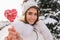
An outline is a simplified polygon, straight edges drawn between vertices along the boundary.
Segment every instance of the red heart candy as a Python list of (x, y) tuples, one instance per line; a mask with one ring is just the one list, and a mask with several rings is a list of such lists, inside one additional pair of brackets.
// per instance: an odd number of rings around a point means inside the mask
[(16, 9), (8, 10), (10, 9), (6, 10), (5, 9), (4, 15), (10, 22), (14, 22), (15, 19), (17, 15), (17, 13)]

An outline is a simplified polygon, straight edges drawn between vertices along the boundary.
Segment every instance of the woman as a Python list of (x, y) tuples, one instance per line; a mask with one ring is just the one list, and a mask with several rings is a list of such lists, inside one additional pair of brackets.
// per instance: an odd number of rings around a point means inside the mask
[(24, 13), (23, 16), (23, 20), (20, 20), (13, 23), (14, 27), (10, 28), (9, 29), (9, 34), (6, 39), (11, 40), (53, 40), (53, 38), (49, 30), (44, 23), (40, 20), (39, 19), (39, 15), (38, 10), (39, 10), (37, 5), (36, 4), (36, 3), (29, 1), (27, 1), (23, 6), (23, 10), (24, 8), (23, 13)]

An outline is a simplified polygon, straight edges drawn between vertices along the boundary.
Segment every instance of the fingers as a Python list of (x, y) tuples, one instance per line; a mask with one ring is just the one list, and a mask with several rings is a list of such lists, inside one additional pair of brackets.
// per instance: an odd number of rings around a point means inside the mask
[(19, 38), (19, 34), (18, 33), (15, 29), (16, 28), (12, 27), (8, 29), (9, 34), (8, 35), (8, 39), (11, 40), (17, 40)]
[(14, 40), (19, 40), (17, 39), (11, 39)]
[(16, 32), (15, 28), (13, 27), (12, 27), (7, 30), (10, 31)]
[(11, 35), (15, 37), (16, 36), (17, 37), (18, 36), (18, 32), (13, 28), (15, 27), (10, 28), (8, 29), (9, 33), (9, 37)]
[(9, 35), (12, 35), (17, 36), (19, 34), (17, 32), (9, 31)]
[(17, 35), (19, 33), (14, 29), (16, 28), (12, 27), (8, 29), (9, 33), (9, 34), (13, 35)]
[(6, 39), (9, 40), (15, 40), (19, 39), (18, 35), (9, 34)]
[[(5, 40), (18, 40), (18, 39), (15, 38), (5, 38)], [(19, 40), (20, 40), (20, 39)]]
[(9, 40), (21, 40), (19, 39), (23, 40), (21, 36), (19, 34), (15, 29), (16, 28), (12, 27), (8, 29), (9, 34), (8, 35), (6, 39)]

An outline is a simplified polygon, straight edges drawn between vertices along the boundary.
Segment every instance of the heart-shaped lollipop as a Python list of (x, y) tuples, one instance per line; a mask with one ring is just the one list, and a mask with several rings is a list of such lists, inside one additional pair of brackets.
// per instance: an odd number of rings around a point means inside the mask
[(5, 9), (4, 15), (10, 22), (14, 22), (15, 19), (17, 15), (17, 10), (16, 9), (8, 10), (10, 9), (6, 10)]

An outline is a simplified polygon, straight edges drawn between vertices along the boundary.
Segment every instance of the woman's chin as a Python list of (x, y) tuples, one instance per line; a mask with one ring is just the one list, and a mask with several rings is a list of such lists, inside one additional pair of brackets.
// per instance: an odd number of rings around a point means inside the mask
[(29, 23), (29, 24), (33, 25), (35, 23), (33, 22)]

